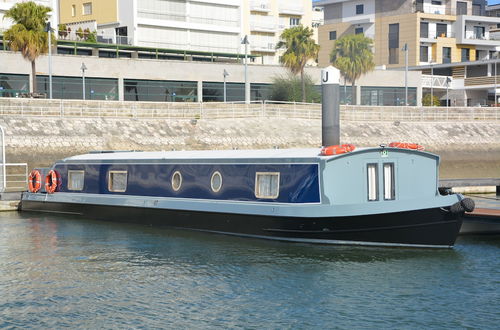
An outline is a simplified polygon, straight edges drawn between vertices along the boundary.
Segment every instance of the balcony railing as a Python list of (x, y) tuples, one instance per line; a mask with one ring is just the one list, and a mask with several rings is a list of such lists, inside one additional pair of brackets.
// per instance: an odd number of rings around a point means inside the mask
[(475, 8), (469, 9), (471, 8), (466, 9), (462, 7), (448, 7), (444, 5), (439, 5), (423, 4), (415, 3), (414, 6), (414, 12), (418, 12), (430, 14), (447, 15), (457, 16), (462, 15), (468, 15), (469, 11), (473, 16), (482, 16), (480, 11)]
[(259, 0), (261, 1), (251, 1), (249, 7), (250, 5), (250, 10), (252, 11), (269, 12), (270, 10), (270, 5), (269, 1)]
[(280, 1), (279, 6), (279, 13), (282, 14), (299, 15), (303, 15), (304, 13), (304, 7), (301, 5), (297, 4), (289, 3), (286, 1)]
[(447, 38), (455, 38), (456, 36), (457, 35), (453, 32), (449, 33), (428, 33), (428, 35), (426, 36), (421, 35), (420, 38), (433, 39), (437, 39), (438, 37)]
[(447, 80), (451, 81), (449, 82), (448, 86), (452, 87), (451, 86), (452, 77), (446, 76), (441, 76), (433, 75), (435, 76), (429, 75), (422, 75), (422, 87), (425, 88), (435, 88), (439, 89), (444, 88), (444, 90), (447, 86)]
[(266, 31), (273, 32), (277, 29), (277, 25), (274, 21), (270, 20), (251, 20), (250, 23), (250, 29), (253, 31)]
[(255, 51), (272, 52), (276, 52), (276, 48), (275, 50), (276, 45), (275, 43), (271, 43), (259, 42), (261, 43), (250, 44), (250, 46), (251, 50)]
[(484, 76), (482, 77), (475, 77), (465, 78), (464, 83), (465, 86), (469, 86), (488, 85), (495, 85), (495, 83), (500, 86), (500, 76), (496, 76), (496, 80), (494, 76)]

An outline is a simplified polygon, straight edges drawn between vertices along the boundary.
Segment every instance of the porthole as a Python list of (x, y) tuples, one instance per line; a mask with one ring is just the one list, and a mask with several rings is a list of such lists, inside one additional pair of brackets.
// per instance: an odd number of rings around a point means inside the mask
[(213, 192), (219, 192), (222, 186), (222, 177), (220, 173), (221, 172), (215, 171), (217, 172), (214, 172), (211, 178), (211, 188)]
[(178, 171), (176, 171), (172, 176), (171, 182), (172, 186), (172, 188), (174, 191), (178, 191), (181, 187), (182, 183), (182, 176), (180, 172)]

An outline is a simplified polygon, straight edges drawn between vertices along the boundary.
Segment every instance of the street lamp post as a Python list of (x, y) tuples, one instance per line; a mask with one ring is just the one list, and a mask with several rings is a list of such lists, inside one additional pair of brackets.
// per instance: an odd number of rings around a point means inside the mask
[(248, 84), (248, 69), (247, 65), (248, 51), (248, 46), (249, 44), (248, 37), (246, 34), (241, 43), (245, 45), (245, 68), (244, 72), (245, 86), (245, 103), (249, 103), (250, 95), (250, 90)]
[(449, 107), (449, 84), (451, 81), (451, 80), (448, 76), (446, 79), (446, 107)]
[(226, 94), (227, 96), (226, 87), (226, 77), (230, 75), (229, 74), (224, 68), (223, 74), (224, 82), (223, 80), (224, 86), (224, 104), (226, 101)]
[(49, 98), (52, 99), (53, 97), (52, 90), (53, 92), (52, 85), (52, 68), (51, 49), (51, 40), (52, 32), (51, 25), (50, 21), (46, 23), (45, 30), (48, 34), (48, 59), (49, 79)]
[(85, 97), (85, 70), (87, 70), (87, 68), (83, 62), (82, 63), (81, 68), (80, 68), (82, 72), (82, 80), (83, 90), (82, 88), (83, 100), (87, 99)]
[(495, 75), (494, 80), (494, 85), (495, 83), (494, 90), (494, 98), (495, 96), (494, 105), (496, 108), (497, 104), (497, 60), (499, 56), (497, 51), (495, 54), (495, 60), (494, 64), (495, 68), (494, 75)]
[(408, 106), (408, 45), (406, 42), (402, 49), (405, 53), (405, 106)]
[(433, 90), (433, 66), (434, 62), (431, 60), (430, 64), (431, 68), (431, 106), (434, 106), (433, 95), (434, 97)]

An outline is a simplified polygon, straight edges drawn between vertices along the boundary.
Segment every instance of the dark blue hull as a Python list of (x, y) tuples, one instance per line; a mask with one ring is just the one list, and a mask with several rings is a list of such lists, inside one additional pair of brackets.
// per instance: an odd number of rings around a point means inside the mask
[(401, 212), (355, 216), (314, 218), (267, 216), (174, 210), (151, 208), (63, 203), (23, 200), (21, 207), (23, 211), (37, 211), (75, 214), (90, 218), (122, 222), (131, 222), (149, 225), (157, 225), (234, 235), (290, 241), (331, 244), (350, 244), (396, 246), (437, 247), (450, 247), (454, 244), (462, 223), (461, 214), (453, 214), (441, 208), (424, 209)]

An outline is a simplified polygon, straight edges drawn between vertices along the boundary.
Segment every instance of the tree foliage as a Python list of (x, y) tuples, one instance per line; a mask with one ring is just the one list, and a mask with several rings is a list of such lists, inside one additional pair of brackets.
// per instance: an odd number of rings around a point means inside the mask
[(373, 55), (372, 48), (373, 40), (361, 34), (350, 34), (342, 37), (335, 41), (333, 50), (330, 55), (330, 60), (334, 67), (338, 68), (341, 72), (343, 76), (347, 78), (352, 83), (353, 93), (353, 100), (356, 99), (354, 94), (356, 81), (363, 75), (373, 70), (375, 66), (373, 59)]
[(307, 99), (306, 87), (304, 75), (304, 68), (308, 61), (312, 59), (316, 59), (319, 51), (319, 47), (312, 38), (313, 30), (307, 27), (300, 25), (284, 30), (280, 37), (281, 41), (276, 46), (277, 49), (286, 49), (280, 59), (280, 62), (286, 66), (295, 75), (300, 73), (301, 83), (302, 100), (304, 103)]
[(425, 106), (440, 106), (441, 104), (440, 99), (436, 96), (431, 97), (431, 94), (426, 94), (422, 99), (422, 105)]
[[(285, 76), (278, 76), (273, 79), (273, 84), (271, 88), (270, 99), (276, 101), (298, 102), (303, 101), (302, 94), (302, 82), (300, 78), (293, 74), (289, 74)], [(306, 93), (307, 96), (305, 102), (318, 103), (321, 101), (321, 94), (316, 88), (311, 77), (305, 73), (304, 78)]]
[[(35, 61), (38, 56), (48, 51), (48, 33), (44, 31), (45, 26), (48, 19), (48, 14), (52, 8), (41, 5), (37, 5), (34, 1), (16, 3), (5, 13), (4, 17), (12, 19), (15, 23), (4, 33), (4, 37), (10, 49), (14, 51), (20, 51), (23, 57), (31, 62), (33, 82), (32, 80), (33, 91), (37, 91), (36, 80), (36, 72)], [(52, 33), (50, 38), (53, 38)]]

